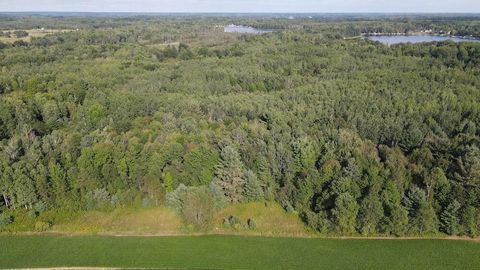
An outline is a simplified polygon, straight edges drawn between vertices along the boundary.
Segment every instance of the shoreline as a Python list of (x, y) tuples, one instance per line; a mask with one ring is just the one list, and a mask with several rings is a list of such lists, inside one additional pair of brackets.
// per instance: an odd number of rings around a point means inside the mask
[(368, 37), (389, 36), (423, 36), (442, 37), (457, 38), (467, 40), (476, 40), (474, 41), (480, 40), (480, 37), (474, 36), (467, 36), (455, 35), (447, 34), (433, 33), (417, 32), (413, 32), (411, 33), (361, 33), (361, 37)]

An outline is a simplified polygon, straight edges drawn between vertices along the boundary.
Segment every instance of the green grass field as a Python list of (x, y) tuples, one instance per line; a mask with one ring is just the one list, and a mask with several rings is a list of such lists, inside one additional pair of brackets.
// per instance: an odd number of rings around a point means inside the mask
[(63, 266), (74, 267), (133, 267), (163, 269), (480, 269), (480, 243), (471, 241), (433, 240), (351, 240), (288, 238), (272, 238), (229, 236), (149, 237), (78, 236), (0, 236), (0, 268), (55, 267)]

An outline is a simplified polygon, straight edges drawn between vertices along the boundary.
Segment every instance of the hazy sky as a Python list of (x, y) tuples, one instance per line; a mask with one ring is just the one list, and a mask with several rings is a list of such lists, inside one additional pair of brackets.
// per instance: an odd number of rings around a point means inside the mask
[(99, 11), (104, 12), (108, 11), (117, 12), (313, 12), (436, 12), (459, 12), (480, 13), (480, 0), (356, 0), (235, 0), (0, 0), (0, 11)]

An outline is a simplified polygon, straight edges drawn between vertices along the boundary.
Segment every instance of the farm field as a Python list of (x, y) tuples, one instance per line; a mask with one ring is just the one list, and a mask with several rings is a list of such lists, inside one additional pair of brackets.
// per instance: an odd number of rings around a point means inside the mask
[(168, 269), (478, 269), (480, 265), (480, 243), (471, 241), (427, 240), (353, 240), (301, 238), (274, 238), (227, 236), (148, 237), (79, 236), (0, 236), (0, 268), (94, 267), (141, 268)]

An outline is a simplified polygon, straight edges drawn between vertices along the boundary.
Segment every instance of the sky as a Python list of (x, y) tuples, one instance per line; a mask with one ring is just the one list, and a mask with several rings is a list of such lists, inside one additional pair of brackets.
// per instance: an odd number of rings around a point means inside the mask
[(452, 12), (480, 13), (480, 0), (355, 0), (0, 0), (0, 12), (35, 11), (105, 12), (237, 12), (241, 13), (258, 12), (287, 12), (294, 13), (298, 12), (317, 13), (365, 12), (419, 12), (423, 13)]

